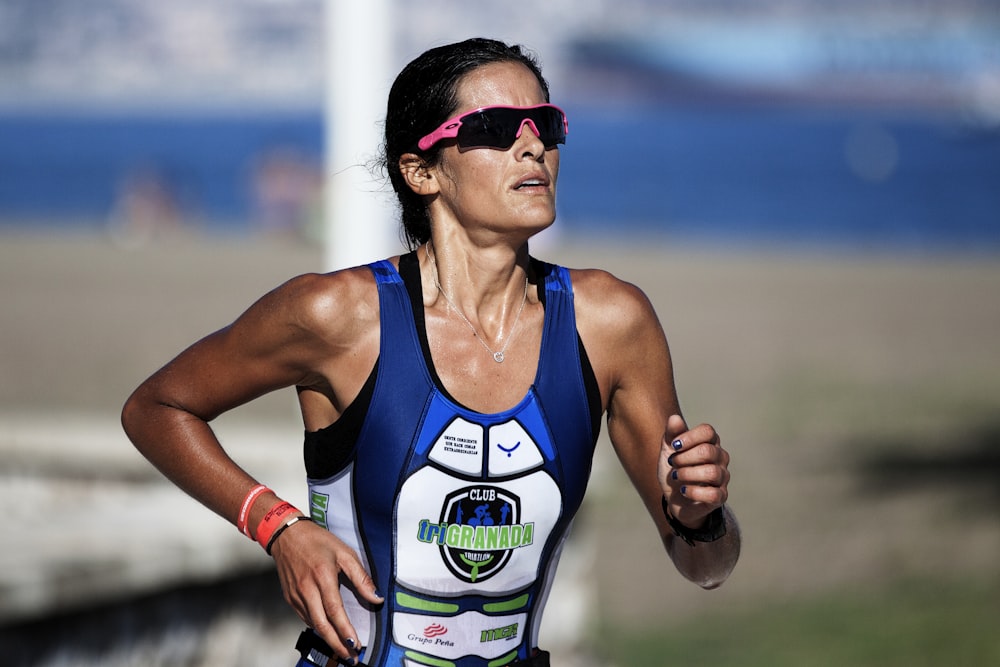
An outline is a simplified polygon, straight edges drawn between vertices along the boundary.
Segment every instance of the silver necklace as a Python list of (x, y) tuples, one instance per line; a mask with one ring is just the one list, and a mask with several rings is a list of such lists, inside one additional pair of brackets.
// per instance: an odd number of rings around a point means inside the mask
[(515, 333), (522, 312), (525, 306), (527, 294), (528, 278), (526, 273), (523, 296), (509, 335), (505, 339), (502, 346), (499, 350), (495, 350), (485, 341), (476, 328), (444, 290), (439, 280), (437, 267), (431, 244), (427, 243), (427, 253), (432, 265), (434, 281), (436, 288), (446, 300), (450, 307), (455, 310), (472, 332), (481, 345), (488, 351), (497, 363), (502, 363), (505, 359), (505, 352)]

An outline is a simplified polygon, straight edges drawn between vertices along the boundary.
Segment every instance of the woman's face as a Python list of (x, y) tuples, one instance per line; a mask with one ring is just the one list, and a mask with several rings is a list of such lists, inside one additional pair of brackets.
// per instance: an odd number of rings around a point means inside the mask
[[(555, 218), (556, 183), (559, 165), (558, 148), (546, 148), (527, 123), (520, 136), (509, 149), (481, 148), (461, 149), (453, 142), (443, 148), (437, 165), (432, 168), (439, 190), (428, 206), (431, 218), (436, 224), (451, 218), (472, 234), (482, 231), (502, 235), (521, 232), (525, 239), (551, 225)], [(520, 63), (506, 62), (482, 66), (468, 73), (459, 81), (456, 92), (459, 105), (453, 116), (482, 107), (495, 105), (530, 106), (546, 103), (544, 94), (534, 74)]]

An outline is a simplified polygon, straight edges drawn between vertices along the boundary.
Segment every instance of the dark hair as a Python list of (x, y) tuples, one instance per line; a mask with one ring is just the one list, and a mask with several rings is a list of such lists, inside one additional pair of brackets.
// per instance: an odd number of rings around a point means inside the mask
[(435, 164), (440, 154), (440, 144), (422, 152), (417, 145), (419, 139), (452, 116), (458, 107), (457, 86), (464, 75), (479, 67), (492, 63), (515, 62), (525, 65), (538, 79), (546, 101), (549, 101), (549, 89), (535, 57), (518, 46), (483, 38), (475, 38), (438, 47), (424, 52), (405, 67), (396, 78), (389, 93), (384, 130), (383, 163), (400, 205), (402, 230), (411, 249), (430, 239), (430, 220), (422, 197), (411, 190), (399, 170), (399, 161), (403, 154), (412, 152), (420, 156), (430, 165)]

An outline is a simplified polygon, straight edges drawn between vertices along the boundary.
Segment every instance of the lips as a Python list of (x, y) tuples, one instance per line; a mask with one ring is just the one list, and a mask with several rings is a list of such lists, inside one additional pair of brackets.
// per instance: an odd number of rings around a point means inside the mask
[(516, 190), (520, 190), (532, 188), (548, 188), (549, 184), (549, 179), (543, 175), (530, 175), (518, 181), (513, 188)]

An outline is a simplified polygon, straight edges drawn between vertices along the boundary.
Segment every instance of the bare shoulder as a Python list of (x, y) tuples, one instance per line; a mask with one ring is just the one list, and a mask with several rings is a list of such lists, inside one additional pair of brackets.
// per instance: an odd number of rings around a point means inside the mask
[(669, 372), (669, 354), (664, 333), (650, 300), (640, 288), (603, 270), (571, 270), (578, 331), (598, 380), (605, 406), (609, 405), (612, 395), (631, 378), (641, 376), (659, 379), (663, 372)]
[(377, 323), (379, 314), (377, 291), (373, 274), (363, 266), (324, 274), (314, 273), (302, 274), (287, 281), (264, 296), (251, 310), (265, 317), (275, 316), (289, 327), (303, 333), (311, 333), (327, 339), (350, 338), (351, 334)]
[(573, 284), (575, 306), (579, 331), (586, 342), (587, 338), (604, 338), (619, 339), (633, 335), (639, 330), (650, 327), (659, 328), (659, 324), (651, 303), (645, 293), (638, 286), (618, 278), (609, 272), (598, 269), (574, 269), (570, 271)]

